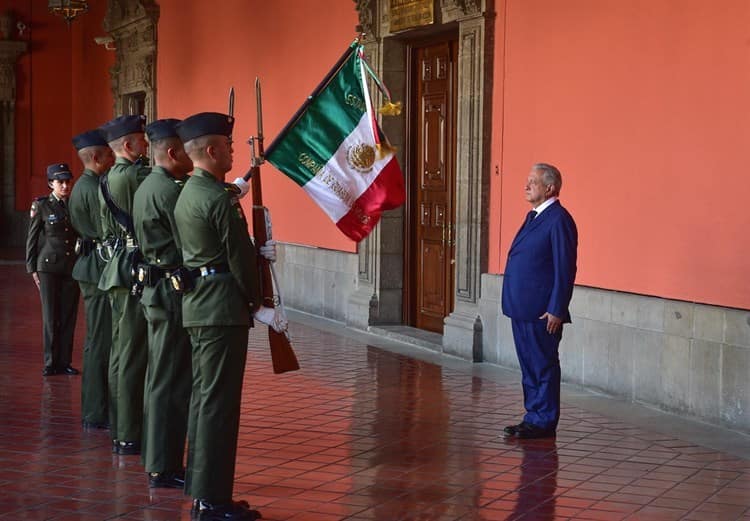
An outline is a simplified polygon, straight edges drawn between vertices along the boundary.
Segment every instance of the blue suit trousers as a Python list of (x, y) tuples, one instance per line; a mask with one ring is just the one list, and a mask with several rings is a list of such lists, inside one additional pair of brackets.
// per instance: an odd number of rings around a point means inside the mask
[(524, 405), (527, 412), (524, 417), (524, 422), (532, 424), (543, 429), (556, 429), (560, 414), (560, 393), (561, 371), (559, 361), (558, 349), (562, 334), (562, 328), (555, 334), (549, 334), (546, 330), (547, 320), (524, 321), (512, 319), (512, 329), (518, 358), (522, 374), (522, 382), (524, 397)]

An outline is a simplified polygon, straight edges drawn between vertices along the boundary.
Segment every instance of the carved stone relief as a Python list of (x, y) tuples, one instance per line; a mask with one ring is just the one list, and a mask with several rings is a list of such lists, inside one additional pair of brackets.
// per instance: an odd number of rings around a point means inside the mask
[(15, 211), (15, 138), (16, 66), (19, 56), (27, 50), (28, 45), (26, 41), (10, 40), (0, 40), (0, 193), (0, 206), (1, 220), (0, 225), (4, 231), (1, 242), (3, 246), (18, 246), (23, 244), (25, 228), (24, 220), (26, 213)]
[(110, 71), (115, 116), (135, 111), (132, 99), (144, 100), (142, 110), (149, 122), (156, 119), (155, 67), (156, 63), (157, 24), (159, 16), (159, 7), (154, 0), (109, 0), (103, 28), (113, 37), (116, 50), (115, 64)]

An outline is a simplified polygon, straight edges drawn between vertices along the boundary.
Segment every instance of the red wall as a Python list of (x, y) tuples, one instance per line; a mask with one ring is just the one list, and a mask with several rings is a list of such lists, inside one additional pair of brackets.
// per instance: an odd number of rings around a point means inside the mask
[[(161, 0), (160, 4), (157, 108), (159, 117), (184, 117), (200, 111), (227, 111), (227, 93), (232, 85), (235, 89), (235, 159), (233, 171), (226, 176), (228, 180), (244, 174), (249, 166), (249, 147), (245, 142), (256, 130), (254, 83), (256, 75), (262, 80), (264, 133), (268, 145), (312, 91), (356, 35), (354, 29), (358, 22), (353, 3), (340, 0), (318, 0), (312, 3), (293, 0), (262, 1), (258, 0), (223, 0), (219, 3)], [(264, 202), (271, 212), (275, 238), (285, 242), (298, 243), (353, 252), (356, 245), (344, 236), (301, 188), (267, 163), (262, 169)], [(251, 202), (246, 200), (245, 207), (249, 211)]]
[(591, 0), (509, 0), (497, 17), (498, 45), (494, 91), (496, 127), (502, 129), (493, 136), (493, 163), (503, 175), (492, 175), (491, 272), (502, 272), (509, 245), (527, 210), (522, 188), (532, 162), (554, 162), (564, 173), (562, 200), (577, 220), (580, 235), (578, 284), (750, 309), (750, 280), (748, 273), (750, 215), (744, 208), (745, 153), (749, 150), (750, 78), (750, 3), (745, 0), (724, 0), (719, 3), (696, 0), (645, 0), (630, 2)]
[(71, 143), (71, 137), (78, 132), (98, 125), (111, 117), (112, 98), (109, 86), (108, 69), (114, 62), (114, 53), (107, 53), (93, 43), (93, 36), (105, 33), (101, 27), (106, 5), (104, 0), (90, 2), (90, 11), (76, 19), (69, 28), (62, 18), (52, 16), (47, 9), (47, 2), (40, 0), (6, 0), (18, 19), (28, 25), (23, 37), (29, 44), (30, 50), (19, 59), (17, 68), (16, 139), (16, 210), (27, 210), (32, 199), (47, 192), (46, 166), (55, 162), (66, 162), (76, 171), (80, 166)]

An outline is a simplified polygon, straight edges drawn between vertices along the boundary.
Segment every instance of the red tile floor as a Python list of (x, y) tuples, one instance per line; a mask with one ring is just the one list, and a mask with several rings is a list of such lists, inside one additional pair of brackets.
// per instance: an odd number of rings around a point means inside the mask
[[(565, 401), (557, 440), (507, 441), (498, 436), (503, 426), (519, 420), (521, 395), (517, 374), (509, 372), (506, 378), (484, 377), (448, 363), (438, 364), (378, 347), (371, 337), (308, 320), (298, 320), (290, 326), (302, 369), (294, 374), (273, 375), (263, 330), (251, 330), (243, 402), (234, 497), (248, 499), (269, 520), (415, 520), (586, 519), (595, 520), (750, 519), (750, 459), (707, 448), (669, 433), (665, 434)], [(25, 520), (168, 520), (189, 519), (190, 500), (176, 490), (149, 490), (138, 456), (112, 456), (107, 433), (80, 429), (80, 377), (42, 377), (39, 307), (35, 289), (19, 263), (0, 264), (0, 519)], [(77, 346), (81, 343), (82, 323), (79, 319)], [(80, 347), (76, 347), (76, 366), (80, 367)]]

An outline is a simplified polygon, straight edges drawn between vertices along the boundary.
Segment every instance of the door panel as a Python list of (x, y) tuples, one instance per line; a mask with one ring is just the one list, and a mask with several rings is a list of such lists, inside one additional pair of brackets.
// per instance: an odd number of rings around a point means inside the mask
[(455, 81), (456, 41), (444, 41), (438, 43), (412, 48), (412, 90), (414, 94), (412, 117), (414, 132), (412, 171), (410, 191), (410, 205), (419, 211), (409, 213), (414, 217), (412, 224), (409, 273), (412, 278), (411, 318), (410, 323), (420, 328), (442, 333), (444, 317), (453, 310), (453, 253), (455, 154)]

